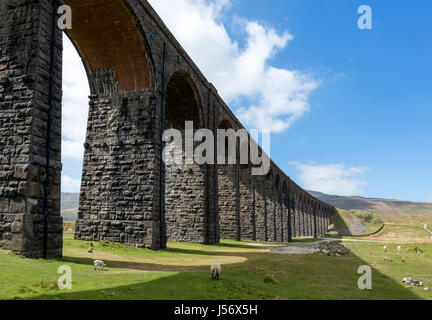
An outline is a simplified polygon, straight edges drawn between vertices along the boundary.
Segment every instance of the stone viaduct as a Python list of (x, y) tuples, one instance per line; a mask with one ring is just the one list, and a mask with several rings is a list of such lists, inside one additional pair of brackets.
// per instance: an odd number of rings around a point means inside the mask
[(267, 241), (291, 241), (292, 237), (324, 235), (335, 208), (316, 199), (299, 187), (272, 162), (268, 176), (251, 176), (251, 165), (190, 165), (166, 166), (162, 160), (162, 132), (167, 128), (184, 129), (185, 121), (193, 121), (195, 129), (206, 128), (214, 132), (219, 128), (244, 128), (164, 24), (146, 0), (0, 0), (0, 245), (27, 257), (60, 257), (62, 253), (62, 219), (60, 214), (61, 176), (62, 32), (57, 26), (57, 7), (64, 3), (73, 9), (73, 28), (66, 31), (81, 57), (87, 73), (91, 90), (79, 210), (75, 238), (86, 240), (105, 240), (154, 249), (166, 248), (167, 239), (210, 244), (219, 242), (219, 238)]

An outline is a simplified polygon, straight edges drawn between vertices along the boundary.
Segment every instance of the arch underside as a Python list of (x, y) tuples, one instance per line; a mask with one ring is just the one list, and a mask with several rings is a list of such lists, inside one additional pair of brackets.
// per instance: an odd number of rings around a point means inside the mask
[(145, 39), (134, 17), (124, 1), (107, 0), (65, 0), (65, 4), (69, 5), (72, 9), (74, 23), (72, 29), (66, 31), (83, 59), (84, 63), (89, 74), (89, 80), (92, 93), (106, 93), (119, 90), (129, 91), (151, 87), (151, 70), (145, 46)]
[(156, 199), (147, 195), (154, 193), (153, 177), (156, 169), (155, 140), (157, 131), (156, 118), (157, 97), (153, 91), (154, 87), (151, 64), (144, 34), (138, 22), (126, 1), (78, 0), (66, 0), (64, 3), (72, 7), (74, 25), (67, 33), (81, 57), (86, 70), (91, 91), (81, 186), (80, 203), (76, 227), (75, 238), (85, 240), (106, 240), (131, 244), (140, 247), (158, 248), (164, 245), (161, 237), (155, 237), (160, 231), (160, 224), (155, 218), (158, 206)]

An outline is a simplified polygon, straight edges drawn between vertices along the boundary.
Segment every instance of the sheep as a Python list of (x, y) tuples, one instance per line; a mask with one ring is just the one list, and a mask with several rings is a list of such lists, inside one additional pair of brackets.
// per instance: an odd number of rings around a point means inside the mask
[(103, 270), (106, 265), (102, 260), (95, 260), (94, 263), (94, 270), (100, 269)]
[(89, 248), (88, 251), (88, 253), (93, 253), (93, 248)]
[(400, 246), (397, 247), (397, 252), (400, 254), (402, 254), (402, 247)]
[(384, 252), (387, 252), (388, 248), (387, 246), (384, 246)]
[(212, 280), (219, 280), (221, 271), (221, 265), (218, 263), (213, 263), (211, 266), (211, 270)]
[(408, 284), (412, 286), (422, 287), (423, 285), (424, 284), (420, 281), (409, 278), (404, 278), (403, 281), (403, 283)]

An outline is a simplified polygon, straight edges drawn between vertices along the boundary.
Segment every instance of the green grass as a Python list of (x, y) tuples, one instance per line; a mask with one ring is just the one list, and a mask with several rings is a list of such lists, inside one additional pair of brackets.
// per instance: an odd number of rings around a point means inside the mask
[(334, 226), (333, 230), (330, 234), (334, 237), (343, 238), (348, 238), (351, 236), (350, 223), (347, 223), (354, 219), (355, 216), (357, 218), (369, 229), (362, 234), (367, 234), (372, 233), (380, 229), (384, 222), (382, 218), (378, 215), (374, 213), (367, 210), (346, 210), (338, 209), (337, 214), (333, 215), (331, 219), (331, 222)]
[[(84, 241), (75, 241), (70, 233), (64, 235), (64, 258), (55, 260), (35, 260), (20, 257), (0, 250), (0, 299), (217, 299), (430, 299), (432, 294), (419, 288), (405, 289), (401, 282), (402, 278), (408, 276), (422, 281), (432, 288), (431, 269), (432, 246), (428, 244), (412, 245), (412, 249), (418, 245), (427, 253), (428, 257), (421, 257), (412, 250), (404, 253), (408, 262), (403, 263), (395, 252), (396, 244), (391, 245), (391, 252), (383, 254), (382, 244), (366, 243), (351, 243), (347, 245), (355, 252), (355, 256), (331, 257), (316, 255), (281, 255), (268, 253), (264, 248), (250, 246), (248, 242), (222, 241), (221, 245), (206, 245), (170, 242), (167, 250), (153, 251), (104, 242), (93, 242), (95, 254), (86, 253), (91, 243)], [(373, 290), (365, 291), (357, 289), (358, 267), (367, 263), (374, 268), (373, 279)], [(56, 285), (58, 277), (57, 270), (60, 265), (68, 265), (73, 269), (73, 290), (60, 291)], [(223, 265), (222, 277), (220, 281), (210, 281), (209, 265), (216, 261)], [(92, 260), (101, 258), (109, 266), (103, 271), (93, 271)], [(384, 262), (384, 256), (393, 257), (394, 263)]]
[(363, 223), (368, 224), (376, 225), (383, 224), (383, 219), (377, 214), (373, 212), (366, 210), (350, 210), (349, 212), (353, 215), (360, 219)]

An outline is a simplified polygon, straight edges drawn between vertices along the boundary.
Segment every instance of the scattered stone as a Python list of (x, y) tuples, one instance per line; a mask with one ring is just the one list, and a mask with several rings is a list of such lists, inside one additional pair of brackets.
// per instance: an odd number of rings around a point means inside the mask
[(352, 255), (352, 252), (342, 244), (338, 242), (321, 242), (319, 245), (319, 253), (324, 255), (336, 257), (343, 256)]
[(418, 247), (417, 247), (414, 249), (417, 253), (418, 254), (422, 256), (426, 257), (426, 255), (423, 251), (423, 250)]
[(88, 253), (93, 253), (93, 248), (89, 248), (88, 251)]

